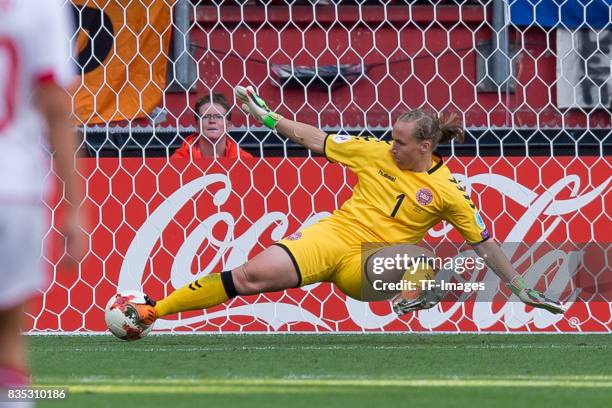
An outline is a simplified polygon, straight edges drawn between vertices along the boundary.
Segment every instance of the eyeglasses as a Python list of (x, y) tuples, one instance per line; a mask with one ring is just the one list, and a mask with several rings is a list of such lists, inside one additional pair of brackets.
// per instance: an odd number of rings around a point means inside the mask
[(212, 114), (208, 113), (210, 114), (206, 114), (199, 116), (204, 120), (212, 120), (210, 119), (220, 120), (224, 119), (225, 115), (217, 113), (213, 114)]

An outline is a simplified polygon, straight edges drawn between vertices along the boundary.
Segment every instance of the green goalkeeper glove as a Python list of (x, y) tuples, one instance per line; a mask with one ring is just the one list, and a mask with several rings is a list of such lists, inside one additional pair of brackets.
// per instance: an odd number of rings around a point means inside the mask
[(543, 309), (555, 314), (563, 314), (567, 309), (559, 302), (546, 298), (544, 294), (534, 289), (528, 287), (521, 276), (517, 275), (507, 285), (516, 296), (524, 303), (534, 307)]
[(234, 91), (236, 96), (242, 103), (242, 108), (245, 112), (250, 114), (258, 121), (263, 123), (268, 129), (275, 130), (277, 123), (284, 117), (270, 110), (264, 100), (257, 95), (251, 86), (246, 87), (237, 86)]

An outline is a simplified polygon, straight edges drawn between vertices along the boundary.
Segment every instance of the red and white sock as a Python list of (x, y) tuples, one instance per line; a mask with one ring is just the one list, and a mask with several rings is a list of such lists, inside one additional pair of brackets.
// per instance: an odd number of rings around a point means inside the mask
[(9, 388), (24, 387), (30, 384), (30, 375), (25, 369), (21, 369), (14, 367), (6, 365), (0, 364), (0, 387), (5, 388)]
[(10, 402), (7, 398), (7, 390), (13, 388), (20, 388), (28, 386), (30, 383), (30, 375), (26, 370), (6, 365), (0, 364), (0, 391), (2, 394), (0, 397), (0, 408), (29, 408), (35, 405), (31, 402), (22, 401), (16, 402), (17, 401)]

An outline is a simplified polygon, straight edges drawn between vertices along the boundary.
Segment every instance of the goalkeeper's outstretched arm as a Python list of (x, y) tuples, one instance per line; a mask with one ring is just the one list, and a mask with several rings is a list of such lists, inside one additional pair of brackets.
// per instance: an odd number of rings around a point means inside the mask
[(488, 267), (492, 269), (505, 283), (510, 283), (518, 274), (497, 243), (490, 239), (480, 243), (472, 245), (476, 253), (484, 260)]
[(280, 134), (301, 145), (311, 150), (316, 153), (324, 154), (324, 146), (325, 138), (327, 134), (320, 129), (310, 125), (299, 122), (292, 121), (285, 118), (283, 118), (276, 124), (276, 131)]
[(252, 87), (244, 87), (238, 86), (235, 90), (236, 98), (242, 102), (241, 106), (244, 111), (252, 115), (257, 121), (261, 122), (267, 127), (273, 130), (295, 142), (311, 150), (316, 153), (324, 154), (324, 144), (326, 133), (316, 127), (287, 119), (272, 111), (263, 100), (254, 91)]
[(543, 293), (529, 287), (523, 279), (517, 272), (498, 244), (490, 239), (486, 241), (472, 246), (475, 251), (480, 257), (484, 259), (487, 266), (493, 270), (506, 284), (519, 299), (523, 302), (534, 307), (543, 309), (556, 314), (565, 312), (566, 310), (563, 305), (556, 301), (545, 297)]

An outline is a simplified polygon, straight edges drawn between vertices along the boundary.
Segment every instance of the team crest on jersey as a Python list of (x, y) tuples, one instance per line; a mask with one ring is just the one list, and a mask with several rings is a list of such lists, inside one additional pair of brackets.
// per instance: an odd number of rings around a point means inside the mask
[(287, 240), (294, 241), (300, 239), (302, 237), (302, 233), (299, 231), (296, 232), (290, 235), (286, 238)]
[(343, 143), (348, 141), (352, 139), (352, 137), (347, 135), (334, 135), (332, 139), (333, 139), (335, 143)]
[(417, 191), (416, 195), (416, 199), (419, 204), (423, 206), (427, 206), (428, 205), (432, 202), (433, 198), (433, 193), (427, 188), (422, 188)]

